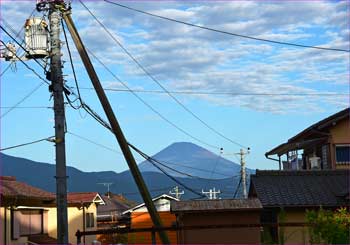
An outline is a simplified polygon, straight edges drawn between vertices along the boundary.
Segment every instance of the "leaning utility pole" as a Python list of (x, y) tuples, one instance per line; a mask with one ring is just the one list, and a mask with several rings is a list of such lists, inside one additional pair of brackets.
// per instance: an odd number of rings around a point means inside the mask
[(245, 156), (249, 154), (249, 147), (246, 153), (243, 149), (240, 149), (240, 152), (235, 154), (240, 155), (241, 173), (242, 186), (243, 192), (243, 197), (246, 198), (247, 198), (247, 194), (246, 177), (246, 169), (245, 164), (246, 166), (245, 157)]
[[(101, 84), (99, 79), (77, 30), (72, 19), (69, 11), (63, 13), (63, 17), (78, 51), (92, 83), (110, 124), (111, 130), (115, 136), (123, 153), (125, 159), (129, 167), (137, 186), (144, 201), (151, 218), (156, 229), (157, 228), (162, 228), (163, 225), (159, 215), (155, 207), (149, 192), (139, 169), (133, 156), (128, 143), (124, 135), (111, 106)], [(161, 240), (163, 244), (170, 244), (170, 241), (166, 231), (162, 229), (159, 229), (158, 233)]]
[(51, 87), (54, 100), (55, 135), (56, 161), (56, 194), (57, 216), (57, 239), (59, 244), (68, 244), (67, 197), (67, 187), (66, 164), (65, 139), (65, 113), (63, 92), (63, 77), (62, 73), (61, 50), (60, 30), (61, 16), (61, 12), (57, 7), (55, 2), (49, 3), (49, 14), (50, 36), (51, 45), (50, 64), (50, 69), (51, 75), (50, 79), (52, 83)]

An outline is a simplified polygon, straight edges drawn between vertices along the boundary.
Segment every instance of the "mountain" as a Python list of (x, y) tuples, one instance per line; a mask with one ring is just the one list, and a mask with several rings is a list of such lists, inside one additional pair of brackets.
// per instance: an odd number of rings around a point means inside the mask
[[(225, 159), (221, 158), (206, 150), (205, 149), (190, 143), (174, 143), (157, 154), (153, 157), (163, 161), (171, 161), (168, 165), (175, 169), (202, 178), (191, 178), (182, 176), (169, 172), (178, 181), (189, 187), (197, 192), (201, 192), (202, 189), (207, 190), (213, 188), (220, 189), (222, 193), (220, 197), (225, 198), (232, 197), (238, 183), (239, 178), (236, 176), (239, 172), (239, 166)], [(103, 183), (110, 182), (114, 184), (109, 189), (114, 193), (122, 193), (126, 198), (137, 201), (141, 200), (137, 187), (129, 171), (125, 171), (121, 173), (116, 173), (112, 171), (90, 172), (85, 172), (73, 167), (67, 167), (68, 183), (68, 192), (81, 192), (96, 191), (102, 193), (106, 192), (106, 187), (99, 183)], [(55, 192), (55, 165), (12, 156), (0, 153), (0, 163), (1, 175), (15, 176), (19, 180), (48, 191)], [(182, 189), (185, 188), (157, 170), (147, 162), (143, 162), (139, 165), (146, 183), (153, 197), (168, 192), (171, 188), (177, 185)], [(199, 196), (185, 189), (185, 194), (182, 199), (197, 198)], [(211, 174), (215, 165), (215, 173)], [(204, 178), (210, 178), (210, 180)]]
[[(240, 165), (226, 159), (192, 143), (184, 142), (179, 142), (172, 144), (153, 156), (154, 158), (179, 171), (203, 178), (210, 178), (221, 179), (239, 175), (240, 171)], [(142, 172), (162, 172), (155, 167), (148, 161), (145, 161), (139, 164), (139, 167)], [(179, 177), (185, 177), (181, 174), (163, 167), (166, 171), (167, 169), (171, 175)], [(247, 173), (253, 173), (253, 170), (247, 169)]]

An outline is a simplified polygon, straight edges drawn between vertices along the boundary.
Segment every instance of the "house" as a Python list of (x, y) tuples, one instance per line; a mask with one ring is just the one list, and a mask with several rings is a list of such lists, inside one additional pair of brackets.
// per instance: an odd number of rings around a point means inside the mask
[[(262, 209), (260, 201), (255, 198), (250, 199), (239, 199), (209, 200), (181, 201), (171, 203), (171, 212), (175, 214), (177, 223), (179, 227), (177, 234), (179, 244), (260, 244), (260, 213)], [(249, 225), (256, 224), (256, 227), (244, 227), (244, 224)]]
[[(69, 237), (69, 243), (75, 244), (78, 241), (75, 235), (77, 230), (86, 231), (97, 230), (97, 208), (101, 205), (105, 205), (104, 199), (96, 192), (72, 192), (67, 194), (68, 211)], [(90, 244), (98, 238), (94, 235), (90, 235), (88, 236), (82, 236), (82, 243)]]
[[(258, 198), (262, 204), (263, 210), (261, 216), (261, 223), (298, 223), (302, 224), (306, 222), (305, 216), (306, 210), (319, 209), (321, 206), (326, 209), (335, 209), (341, 207), (350, 207), (350, 170), (311, 170), (289, 171), (265, 171), (257, 170), (255, 174), (251, 175), (251, 179), (249, 193), (249, 198)], [(267, 242), (278, 243), (283, 238), (285, 244), (307, 244), (309, 241), (308, 228), (302, 225), (294, 227), (280, 227), (264, 226), (263, 241)]]
[[(175, 214), (170, 213), (170, 205), (172, 201), (178, 201), (180, 200), (168, 195), (164, 194), (159, 196), (152, 199), (163, 225), (164, 226), (168, 227), (176, 224), (176, 219)], [(129, 215), (131, 221), (130, 228), (149, 228), (153, 227), (153, 223), (149, 214), (147, 208), (144, 203), (142, 203), (126, 211), (122, 214)], [(140, 232), (138, 233), (128, 233), (128, 244), (152, 244), (152, 232)], [(167, 231), (168, 236), (172, 244), (177, 244), (177, 238), (176, 231)], [(158, 244), (162, 243), (157, 233), (155, 236), (156, 242)]]
[[(278, 161), (280, 171), (283, 165), (283, 170), (314, 169), (350, 169), (350, 108), (347, 108), (314, 124), (291, 138), (286, 142), (276, 147), (265, 154), (267, 158)], [(272, 157), (277, 154), (278, 159)], [(287, 161), (282, 161), (283, 156)]]
[(0, 209), (1, 231), (1, 244), (26, 244), (30, 242), (39, 243), (44, 242), (47, 244), (54, 244), (58, 242), (55, 238), (48, 235), (50, 226), (49, 224), (48, 215), (50, 207), (55, 206), (55, 198), (54, 194), (29, 185), (28, 184), (17, 181), (15, 177), (5, 176), (0, 176), (0, 183), (1, 205)]
[[(0, 176), (1, 211), (0, 209), (1, 230), (1, 244), (57, 244), (57, 220), (56, 197), (53, 193), (48, 192), (19, 181), (14, 177)], [(93, 230), (97, 229), (96, 221), (97, 205), (103, 204), (103, 200), (99, 197), (98, 193), (69, 193), (67, 198), (68, 200), (68, 209), (67, 207), (69, 230), (69, 244), (75, 244), (77, 240), (75, 234), (77, 230)], [(86, 243), (91, 243), (96, 240), (96, 236), (87, 236), (85, 239)]]
[(119, 225), (125, 221), (124, 217), (123, 212), (130, 209), (130, 208), (134, 202), (132, 202), (128, 200), (121, 195), (116, 195), (110, 192), (103, 196), (104, 202), (105, 200), (105, 205), (99, 205), (97, 208), (97, 218), (98, 228), (101, 229), (111, 228), (115, 227)]

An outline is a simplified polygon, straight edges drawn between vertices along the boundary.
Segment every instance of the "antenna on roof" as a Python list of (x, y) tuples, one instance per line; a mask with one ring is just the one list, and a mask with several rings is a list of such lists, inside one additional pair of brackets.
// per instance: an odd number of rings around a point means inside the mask
[(109, 199), (110, 197), (110, 186), (114, 184), (111, 182), (104, 182), (100, 183), (96, 183), (102, 185), (107, 186), (107, 195)]

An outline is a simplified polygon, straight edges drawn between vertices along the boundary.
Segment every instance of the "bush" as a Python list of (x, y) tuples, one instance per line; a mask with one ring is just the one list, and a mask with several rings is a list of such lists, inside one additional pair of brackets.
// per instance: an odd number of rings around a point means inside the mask
[(340, 208), (334, 211), (326, 210), (321, 208), (317, 211), (313, 210), (307, 211), (306, 216), (307, 221), (310, 225), (310, 243), (318, 244), (322, 243), (331, 244), (349, 244), (350, 242), (349, 230), (350, 226), (350, 215), (349, 211), (345, 208)]

